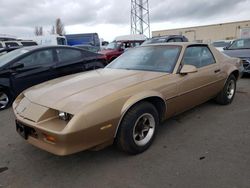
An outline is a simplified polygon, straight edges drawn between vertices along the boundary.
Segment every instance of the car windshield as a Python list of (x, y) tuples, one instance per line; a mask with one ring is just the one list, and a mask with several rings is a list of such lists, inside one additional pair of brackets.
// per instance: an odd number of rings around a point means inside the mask
[(224, 41), (217, 41), (219, 42), (214, 42), (211, 44), (215, 47), (225, 47), (229, 45), (230, 45), (230, 44), (229, 40), (228, 42)]
[(108, 44), (105, 49), (117, 49), (121, 44), (121, 42), (112, 42)]
[(28, 52), (30, 52), (26, 49), (21, 48), (23, 49), (18, 49), (10, 52), (1, 56), (0, 57), (0, 67), (4, 66), (5, 65), (17, 57)]
[(250, 39), (238, 39), (240, 40), (235, 40), (232, 44), (232, 45), (227, 48), (230, 50), (245, 49), (250, 49)]
[(177, 61), (181, 47), (179, 46), (146, 46), (144, 47), (138, 47), (127, 51), (119, 57), (106, 67), (107, 68), (117, 69), (138, 70), (149, 71), (166, 72), (171, 73), (173, 70)]

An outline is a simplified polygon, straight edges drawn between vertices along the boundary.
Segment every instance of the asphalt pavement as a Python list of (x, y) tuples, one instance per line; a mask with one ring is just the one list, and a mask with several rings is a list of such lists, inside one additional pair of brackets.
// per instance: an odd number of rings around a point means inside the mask
[(153, 144), (147, 151), (139, 155), (131, 156), (119, 151), (113, 146), (100, 151), (87, 151), (64, 157), (58, 157), (34, 147), (25, 142), (15, 131), (15, 123), (14, 116), (11, 109), (0, 112), (0, 187), (23, 188), (65, 187), (102, 188), (145, 188), (149, 187), (160, 188), (250, 188), (250, 78), (243, 78), (238, 83), (237, 93), (232, 104), (227, 106), (220, 106), (211, 101), (201, 105), (176, 117), (170, 119), (163, 123)]

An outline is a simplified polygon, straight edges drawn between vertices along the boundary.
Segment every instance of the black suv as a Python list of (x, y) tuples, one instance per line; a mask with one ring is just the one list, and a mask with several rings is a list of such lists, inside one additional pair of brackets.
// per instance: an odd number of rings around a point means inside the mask
[(159, 36), (151, 38), (145, 41), (142, 45), (149, 44), (158, 43), (173, 42), (188, 42), (188, 40), (185, 36), (181, 35), (167, 35), (163, 36)]
[(71, 74), (103, 67), (106, 65), (106, 61), (103, 55), (84, 50), (77, 48), (65, 46), (47, 46), (45, 47), (34, 46), (28, 47), (21, 48), (0, 56), (0, 110), (8, 107), (16, 96), (25, 89), (37, 84), (59, 77)]

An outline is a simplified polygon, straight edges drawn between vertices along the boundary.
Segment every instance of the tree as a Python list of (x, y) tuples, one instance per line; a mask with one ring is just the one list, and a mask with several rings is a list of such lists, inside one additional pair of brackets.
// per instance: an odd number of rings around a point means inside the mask
[(52, 36), (54, 34), (56, 34), (55, 27), (53, 24), (51, 31)]
[(35, 26), (35, 31), (34, 32), (36, 36), (39, 36), (43, 35), (43, 27), (41, 26)]
[(56, 34), (61, 35), (65, 35), (64, 25), (61, 20), (62, 19), (58, 18), (56, 20), (56, 27), (55, 25), (56, 29)]

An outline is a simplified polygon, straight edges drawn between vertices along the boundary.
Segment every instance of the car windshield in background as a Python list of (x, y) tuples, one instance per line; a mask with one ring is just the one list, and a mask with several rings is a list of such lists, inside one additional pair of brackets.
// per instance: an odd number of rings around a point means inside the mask
[(13, 60), (17, 57), (28, 52), (30, 52), (26, 49), (21, 48), (23, 49), (18, 49), (10, 52), (1, 56), (0, 57), (0, 67), (4, 66), (5, 65), (9, 62)]
[(121, 42), (112, 42), (108, 44), (105, 49), (117, 49), (121, 44)]
[(230, 45), (230, 42), (227, 42), (222, 41), (218, 42), (214, 42), (211, 44), (215, 47), (225, 47)]
[(250, 49), (250, 39), (238, 39), (240, 40), (235, 40), (232, 44), (232, 45), (227, 48), (230, 50), (245, 49)]
[(120, 69), (137, 70), (150, 71), (165, 72), (172, 73), (179, 55), (179, 54), (181, 47), (177, 46), (146, 46), (144, 47), (140, 47), (128, 50), (122, 55), (111, 63), (105, 68)]

